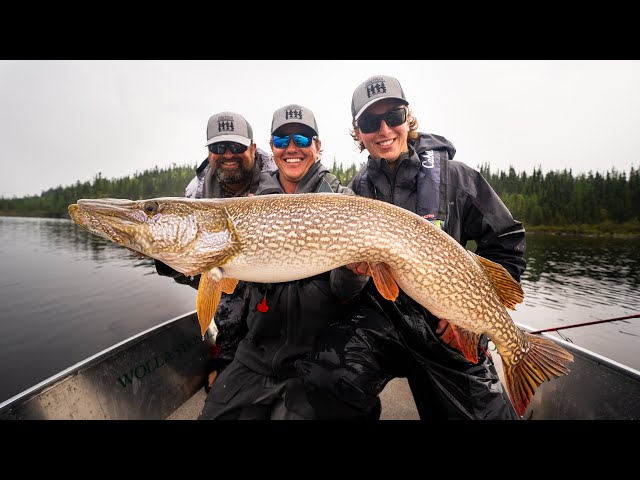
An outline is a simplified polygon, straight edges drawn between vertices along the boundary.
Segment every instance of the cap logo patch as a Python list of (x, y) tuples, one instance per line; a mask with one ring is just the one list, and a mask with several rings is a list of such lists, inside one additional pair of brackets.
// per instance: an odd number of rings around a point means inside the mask
[(370, 98), (374, 95), (388, 92), (384, 80), (378, 79), (370, 83), (369, 82), (366, 86), (367, 93), (367, 97)]
[(233, 131), (235, 130), (234, 125), (234, 118), (231, 116), (220, 116), (222, 117), (218, 117), (218, 132)]
[(286, 110), (285, 111), (285, 120), (293, 119), (297, 119), (302, 120), (302, 109), (288, 109)]

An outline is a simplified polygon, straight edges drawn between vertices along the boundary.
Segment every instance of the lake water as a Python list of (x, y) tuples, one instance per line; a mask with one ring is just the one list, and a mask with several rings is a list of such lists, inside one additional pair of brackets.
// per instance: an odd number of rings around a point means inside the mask
[[(0, 402), (100, 351), (156, 325), (195, 309), (196, 290), (158, 275), (150, 259), (140, 259), (132, 252), (82, 230), (69, 220), (57, 219), (0, 217), (0, 326)], [(569, 325), (603, 319), (640, 314), (640, 239), (602, 239), (585, 237), (532, 235), (527, 236), (528, 267), (521, 281), (526, 299), (511, 314), (514, 321), (539, 329)], [(563, 330), (559, 332), (575, 343), (640, 371), (640, 318)]]

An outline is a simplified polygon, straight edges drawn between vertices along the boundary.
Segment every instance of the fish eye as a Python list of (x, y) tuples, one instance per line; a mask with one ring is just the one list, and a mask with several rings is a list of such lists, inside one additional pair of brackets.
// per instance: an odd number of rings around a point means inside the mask
[(157, 213), (159, 208), (159, 204), (157, 202), (153, 201), (149, 201), (144, 204), (143, 207), (144, 212), (148, 215), (151, 216)]

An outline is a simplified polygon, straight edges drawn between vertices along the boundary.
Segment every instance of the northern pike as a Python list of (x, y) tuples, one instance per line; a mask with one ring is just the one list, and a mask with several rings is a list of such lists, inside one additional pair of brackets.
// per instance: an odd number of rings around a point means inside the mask
[(368, 262), (374, 283), (384, 298), (395, 301), (400, 289), (437, 317), (450, 323), (462, 352), (469, 361), (478, 363), (477, 346), (481, 333), (493, 341), (502, 359), (507, 390), (518, 414), (523, 415), (537, 387), (543, 382), (567, 374), (570, 370), (562, 363), (574, 360), (571, 354), (551, 340), (525, 332), (515, 325), (506, 309), (512, 309), (525, 298), (521, 287), (502, 266), (481, 257), (466, 249), (434, 224), (414, 213), (392, 204), (360, 196), (319, 193), (315, 194), (284, 194), (218, 199), (195, 199), (168, 197), (143, 200), (105, 199), (82, 199), (69, 206), (69, 213), (74, 222), (90, 232), (165, 263), (177, 271), (189, 276), (201, 274), (196, 304), (202, 335), (211, 324), (222, 293), (232, 293), (239, 280), (266, 283), (292, 281), (312, 276), (355, 262)]

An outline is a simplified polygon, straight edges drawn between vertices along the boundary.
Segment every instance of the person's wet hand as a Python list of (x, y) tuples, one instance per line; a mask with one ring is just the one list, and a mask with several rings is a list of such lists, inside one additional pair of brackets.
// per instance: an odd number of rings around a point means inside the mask
[(440, 319), (437, 327), (435, 333), (439, 338), (441, 342), (454, 349), (460, 351), (458, 342), (448, 321)]
[(356, 263), (347, 264), (346, 267), (352, 271), (354, 273), (358, 275), (370, 275), (370, 271), (369, 266), (367, 262), (354, 262)]

